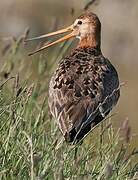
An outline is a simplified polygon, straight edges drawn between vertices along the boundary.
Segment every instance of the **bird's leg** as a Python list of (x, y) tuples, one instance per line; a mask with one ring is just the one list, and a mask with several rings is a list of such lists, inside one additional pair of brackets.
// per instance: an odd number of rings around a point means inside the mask
[(76, 146), (75, 149), (74, 157), (75, 163), (77, 162), (77, 158), (78, 146)]
[(83, 140), (81, 140), (75, 147), (74, 157), (74, 161), (76, 164), (77, 165), (79, 160), (78, 151), (83, 142)]

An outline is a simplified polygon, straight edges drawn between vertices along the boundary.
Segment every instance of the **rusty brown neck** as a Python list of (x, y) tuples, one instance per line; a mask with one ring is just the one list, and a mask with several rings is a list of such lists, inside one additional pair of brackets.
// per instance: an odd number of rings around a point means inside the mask
[(95, 33), (91, 34), (87, 34), (85, 37), (81, 38), (81, 39), (78, 45), (78, 48), (87, 48), (87, 47), (99, 49), (100, 51), (101, 41), (101, 37), (100, 33), (96, 34), (98, 33)]

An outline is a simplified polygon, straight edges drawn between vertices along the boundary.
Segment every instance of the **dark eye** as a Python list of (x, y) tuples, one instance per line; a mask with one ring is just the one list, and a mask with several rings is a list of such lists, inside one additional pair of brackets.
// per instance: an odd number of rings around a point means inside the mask
[(81, 25), (82, 23), (81, 19), (80, 21), (79, 19), (78, 24)]

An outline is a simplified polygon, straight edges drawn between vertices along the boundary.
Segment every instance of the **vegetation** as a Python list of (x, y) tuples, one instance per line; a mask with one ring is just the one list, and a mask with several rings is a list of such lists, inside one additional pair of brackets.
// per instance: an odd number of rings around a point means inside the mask
[(17, 40), (13, 39), (3, 48), (0, 72), (1, 81), (0, 88), (0, 179), (4, 180), (21, 179), (25, 180), (29, 179), (33, 180), (58, 179), (92, 179), (94, 180), (109, 179), (113, 180), (138, 179), (138, 152), (136, 149), (130, 150), (131, 137), (130, 128), (127, 120), (123, 123), (122, 127), (115, 131), (110, 120), (114, 121), (114, 117), (109, 117), (94, 130), (90, 132), (88, 137), (86, 137), (82, 143), (75, 146), (68, 145), (64, 141), (55, 122), (49, 118), (48, 113), (47, 99), (48, 95), (48, 81), (58, 61), (70, 47), (71, 41), (60, 45), (60, 47), (56, 46), (52, 52), (37, 55), (31, 58), (24, 54), (23, 49), (23, 40), (27, 33)]

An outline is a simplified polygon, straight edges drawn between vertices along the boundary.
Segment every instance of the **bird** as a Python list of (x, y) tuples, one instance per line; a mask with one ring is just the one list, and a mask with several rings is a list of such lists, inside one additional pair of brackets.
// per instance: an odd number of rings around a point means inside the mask
[(117, 103), (119, 99), (120, 95), (120, 90), (119, 79), (118, 74), (115, 68), (109, 60), (102, 54), (101, 47), (101, 23), (98, 17), (95, 13), (91, 12), (85, 12), (76, 19), (73, 24), (67, 27), (60, 30), (33, 38), (26, 40), (28, 41), (40, 39), (60, 34), (68, 33), (63, 37), (51, 43), (45, 45), (31, 53), (28, 55), (32, 55), (49, 47), (63, 41), (67, 40), (71, 38), (75, 38), (79, 39), (78, 43), (76, 48), (72, 49), (70, 53), (61, 59), (56, 69), (51, 78), (49, 85), (49, 92), (48, 103), (50, 111), (53, 117), (56, 121), (63, 136), (66, 142), (73, 145), (79, 143), (89, 132), (94, 127), (102, 121), (110, 112)]

